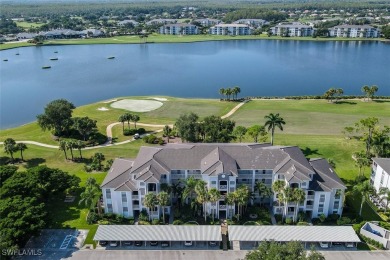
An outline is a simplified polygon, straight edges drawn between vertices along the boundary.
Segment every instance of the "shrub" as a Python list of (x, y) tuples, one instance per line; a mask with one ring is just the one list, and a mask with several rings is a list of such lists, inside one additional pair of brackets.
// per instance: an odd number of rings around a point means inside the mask
[(87, 223), (90, 225), (96, 223), (98, 220), (98, 215), (94, 212), (89, 212), (88, 216), (87, 217)]
[(319, 219), (321, 222), (322, 224), (326, 219), (326, 218), (325, 214), (321, 214), (319, 217)]
[(332, 214), (328, 216), (328, 220), (331, 221), (337, 221), (338, 220), (340, 216), (337, 214)]
[(109, 223), (109, 221), (107, 220), (100, 220), (96, 222), (100, 225), (108, 225)]
[(309, 223), (302, 221), (303, 222), (298, 222), (297, 225), (300, 226), (309, 226)]
[(293, 223), (293, 219), (289, 217), (287, 218), (286, 218), (285, 222), (287, 225), (291, 225)]
[(385, 249), (381, 243), (374, 240), (365, 236), (360, 234), (360, 235), (366, 243), (370, 244), (379, 249)]
[(143, 138), (145, 142), (145, 143), (154, 144), (157, 138), (155, 135), (151, 134), (152, 135), (146, 136)]
[(143, 209), (140, 214), (139, 217), (139, 221), (149, 221), (149, 217), (147, 211), (144, 209)]
[(313, 225), (318, 225), (320, 222), (319, 218), (313, 218), (312, 221)]
[(182, 225), (183, 223), (183, 221), (178, 219), (179, 220), (174, 220), (173, 223), (173, 225)]
[(152, 221), (152, 225), (159, 225), (160, 224), (160, 220), (158, 219), (153, 219)]
[(163, 145), (165, 143), (163, 139), (160, 137), (157, 139), (157, 141), (159, 145)]
[(138, 225), (150, 225), (150, 222), (141, 220), (139, 220), (138, 223)]
[(280, 214), (275, 214), (274, 216), (277, 222), (281, 222), (282, 220), (282, 215)]
[(126, 136), (130, 136), (135, 134), (136, 132), (137, 134), (137, 130), (135, 129), (125, 129), (123, 132), (124, 135)]
[(147, 132), (146, 131), (144, 128), (138, 128), (136, 133), (140, 134), (141, 135)]
[(337, 225), (342, 225), (351, 224), (351, 219), (347, 217), (343, 217), (337, 220)]
[(118, 223), (123, 223), (124, 221), (124, 217), (121, 215), (116, 215), (115, 218), (115, 222)]

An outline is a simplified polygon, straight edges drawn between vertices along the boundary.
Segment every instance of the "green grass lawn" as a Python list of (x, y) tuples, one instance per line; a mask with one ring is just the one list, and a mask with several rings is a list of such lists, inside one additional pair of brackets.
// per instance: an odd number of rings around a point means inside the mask
[(339, 104), (331, 104), (324, 100), (252, 100), (236, 112), (231, 118), (239, 125), (250, 126), (256, 124), (263, 125), (265, 121), (264, 116), (270, 113), (280, 113), (286, 122), (283, 133), (290, 134), (328, 135), (340, 135), (344, 127), (349, 126), (353, 126), (355, 122), (365, 117), (374, 116), (379, 118), (381, 125), (390, 125), (390, 117), (388, 111), (390, 111), (390, 101), (372, 102), (363, 102), (359, 100), (349, 100)]
[(25, 28), (23, 29), (28, 29), (32, 27), (35, 28), (39, 27), (45, 24), (46, 23), (36, 23), (32, 22), (20, 21), (16, 21), (17, 26), (20, 27)]
[[(296, 37), (289, 37), (273, 36), (269, 37), (265, 34), (257, 35), (236, 36), (214, 35), (169, 35), (151, 34), (147, 39), (147, 43), (183, 43), (196, 42), (209, 41), (232, 40), (251, 40), (255, 39), (274, 40), (289, 40), (312, 41), (356, 41), (356, 38), (328, 38)], [(76, 45), (81, 44), (132, 44), (143, 43), (139, 36), (131, 35), (119, 36), (107, 38), (76, 39), (71, 39), (53, 40), (45, 41), (44, 45), (51, 45), (74, 44)], [(0, 44), (0, 50), (25, 46), (33, 46), (32, 44), (18, 45), (19, 43)], [(359, 39), (359, 41), (373, 41), (384, 40), (380, 38), (369, 38), (365, 39)]]

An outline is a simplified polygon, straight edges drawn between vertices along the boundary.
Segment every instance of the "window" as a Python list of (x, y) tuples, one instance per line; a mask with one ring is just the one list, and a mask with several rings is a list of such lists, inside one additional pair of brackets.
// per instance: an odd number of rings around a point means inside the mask
[(106, 197), (107, 199), (111, 199), (111, 190), (110, 189), (106, 189)]
[(124, 215), (128, 213), (128, 207), (123, 207), (123, 213)]
[(306, 187), (306, 182), (302, 182), (301, 185), (302, 187)]
[(127, 202), (127, 197), (125, 192), (122, 192), (121, 194), (122, 198), (122, 202), (125, 203)]
[(211, 181), (211, 185), (216, 185), (216, 181)]
[(319, 213), (323, 213), (323, 207), (319, 207), (318, 210)]
[(332, 208), (337, 209), (338, 209), (340, 204), (340, 202), (339, 201), (335, 201), (334, 203), (334, 207)]
[(166, 179), (167, 177), (167, 175), (166, 174), (162, 174), (161, 177), (161, 179)]
[(230, 181), (230, 185), (234, 185), (233, 186), (235, 185), (235, 181)]
[(324, 202), (325, 200), (325, 195), (320, 195), (320, 201), (318, 202)]
[(113, 209), (112, 204), (107, 204), (107, 209), (108, 213), (112, 213), (113, 211)]

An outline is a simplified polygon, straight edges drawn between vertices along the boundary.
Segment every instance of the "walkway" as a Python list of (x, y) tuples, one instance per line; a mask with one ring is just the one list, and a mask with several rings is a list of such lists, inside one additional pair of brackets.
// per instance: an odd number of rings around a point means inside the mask
[[(116, 143), (111, 143), (112, 141), (112, 128), (116, 125), (121, 124), (121, 122), (116, 122), (111, 124), (106, 127), (106, 131), (107, 141), (103, 144), (82, 149), (83, 150), (88, 150), (106, 147), (111, 146), (115, 146), (124, 144), (129, 143), (135, 141), (135, 139), (131, 139), (124, 141)], [(16, 143), (20, 143), (31, 144), (43, 147), (54, 149), (59, 149), (59, 145), (51, 145), (34, 141), (16, 141)], [(250, 100), (246, 100), (242, 102), (241, 102), (226, 114), (220, 117), (223, 119), (227, 118), (234, 114), (239, 108), (249, 101)], [(156, 124), (137, 123), (137, 126), (162, 128), (166, 125)], [(142, 135), (141, 137), (151, 134), (154, 134), (163, 131), (163, 129), (159, 129), (150, 133)], [(168, 126), (173, 127), (172, 123)], [(4, 142), (0, 142), (1, 146)]]

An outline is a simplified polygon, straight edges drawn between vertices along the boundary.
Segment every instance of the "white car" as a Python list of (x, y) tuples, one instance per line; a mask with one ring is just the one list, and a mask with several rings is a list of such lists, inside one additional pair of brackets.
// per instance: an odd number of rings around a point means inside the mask
[(110, 244), (111, 247), (117, 247), (118, 246), (118, 242), (116, 241), (111, 241)]
[(186, 246), (192, 246), (193, 244), (193, 242), (191, 241), (185, 241), (184, 244)]
[(350, 242), (346, 242), (348, 243), (345, 243), (345, 247), (349, 248), (353, 248), (354, 247), (354, 243)]
[(321, 242), (319, 243), (321, 248), (329, 248), (329, 243), (327, 242)]

